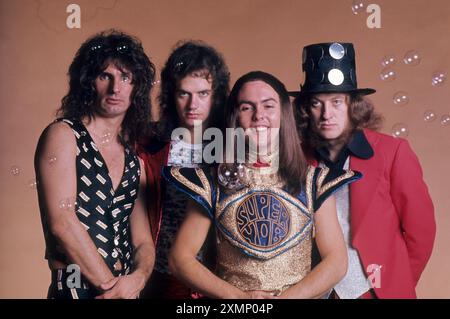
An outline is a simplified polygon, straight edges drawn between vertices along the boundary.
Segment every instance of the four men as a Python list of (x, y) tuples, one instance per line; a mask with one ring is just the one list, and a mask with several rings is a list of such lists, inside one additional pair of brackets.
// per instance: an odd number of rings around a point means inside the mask
[[(185, 216), (187, 200), (173, 185), (162, 182), (161, 173), (164, 166), (197, 167), (204, 164), (202, 140), (196, 141), (195, 136), (209, 127), (223, 127), (223, 109), (229, 93), (229, 72), (222, 56), (213, 48), (201, 42), (190, 41), (179, 44), (170, 55), (161, 73), (161, 92), (159, 97), (161, 116), (158, 122), (150, 123), (150, 92), (156, 71), (137, 40), (121, 32), (109, 31), (92, 37), (82, 45), (69, 69), (70, 87), (59, 111), (60, 118), (44, 130), (37, 147), (35, 161), (40, 208), (46, 243), (46, 254), (52, 274), (48, 298), (156, 298), (186, 298), (199, 296), (170, 273), (168, 266), (168, 256), (179, 228)], [(405, 140), (392, 138), (375, 131), (382, 120), (365, 96), (376, 90), (357, 88), (353, 45), (346, 43), (323, 43), (304, 47), (303, 67), (306, 76), (304, 85), (294, 101), (303, 148), (310, 162), (330, 170), (330, 174), (349, 168), (362, 173), (363, 178), (354, 184), (340, 188), (335, 194), (338, 217), (347, 246), (348, 262), (347, 276), (331, 291), (330, 298), (414, 298), (416, 285), (431, 254), (435, 233), (433, 206), (417, 158)], [(197, 258), (205, 264), (209, 263), (215, 244), (207, 240)], [(81, 280), (72, 282), (69, 270), (74, 265), (81, 273)], [(180, 128), (188, 134), (178, 134)]]

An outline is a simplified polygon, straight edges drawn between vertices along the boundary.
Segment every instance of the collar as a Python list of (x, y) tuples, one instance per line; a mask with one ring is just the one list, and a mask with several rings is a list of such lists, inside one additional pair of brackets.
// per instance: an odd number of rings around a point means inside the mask
[(350, 152), (355, 156), (362, 159), (368, 159), (372, 157), (373, 157), (374, 153), (373, 149), (369, 143), (363, 131), (361, 130), (356, 130), (347, 146)]
[[(374, 154), (373, 149), (369, 143), (363, 131), (361, 130), (356, 130), (351, 137), (348, 143), (343, 148), (340, 152), (335, 163), (343, 164), (348, 156), (352, 155), (362, 159), (367, 159), (371, 158)], [(320, 160), (324, 161), (327, 166), (333, 166), (331, 161), (329, 159), (329, 153), (328, 148), (324, 147), (317, 150), (317, 155)]]

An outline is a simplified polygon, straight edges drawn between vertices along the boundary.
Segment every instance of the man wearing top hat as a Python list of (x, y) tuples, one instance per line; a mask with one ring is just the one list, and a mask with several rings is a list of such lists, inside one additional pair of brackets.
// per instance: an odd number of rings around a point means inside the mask
[(376, 91), (372, 89), (357, 87), (354, 49), (352, 43), (322, 43), (306, 46), (303, 51), (303, 70), (305, 74), (305, 81), (300, 93), (296, 93), (295, 103), (298, 113), (298, 121), (306, 154), (313, 164), (334, 169), (352, 169), (364, 174), (361, 180), (349, 186), (341, 188), (335, 195), (339, 220), (348, 248), (349, 267), (346, 275), (330, 294), (330, 298), (416, 298), (415, 287), (431, 255), (436, 231), (433, 204), (423, 179), (422, 170), (417, 157), (406, 140), (389, 136), (375, 131), (380, 127), (382, 119), (366, 96)]

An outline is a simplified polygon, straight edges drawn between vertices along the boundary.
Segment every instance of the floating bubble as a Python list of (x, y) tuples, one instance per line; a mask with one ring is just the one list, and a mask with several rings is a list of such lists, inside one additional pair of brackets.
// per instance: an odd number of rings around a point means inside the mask
[(447, 76), (445, 72), (438, 71), (434, 73), (433, 72), (432, 79), (432, 85), (434, 86), (438, 86), (442, 85), (445, 81), (447, 77)]
[(218, 180), (221, 185), (229, 189), (233, 189), (239, 187), (241, 184), (241, 182), (245, 175), (245, 170), (243, 165), (229, 164), (223, 163), (219, 165), (218, 172)]
[(389, 66), (393, 66), (391, 65), (395, 64), (396, 60), (394, 56), (393, 56), (388, 55), (384, 57), (381, 62), (382, 66), (386, 67)]
[(19, 167), (15, 165), (14, 165), (10, 167), (10, 171), (13, 176), (17, 176), (19, 175), (21, 171), (20, 167)]
[(353, 14), (357, 15), (359, 13), (364, 12), (364, 8), (366, 5), (365, 6), (365, 1), (359, 0), (354, 0), (352, 4), (352, 10)]
[(446, 126), (450, 124), (450, 115), (446, 114), (442, 116), (441, 119), (441, 124), (444, 126)]
[(112, 136), (111, 132), (106, 132), (102, 135), (101, 142), (102, 144), (106, 144), (110, 142), (111, 142), (111, 136)]
[(393, 69), (389, 68), (387, 68), (383, 70), (382, 71), (380, 74), (381, 81), (382, 80), (387, 82), (392, 81), (396, 78), (396, 73)]
[(28, 186), (32, 189), (36, 189), (37, 185), (37, 183), (36, 179), (32, 179), (28, 181)]
[(409, 134), (409, 130), (406, 124), (402, 123), (396, 123), (392, 128), (392, 135), (396, 138), (404, 138), (408, 136)]
[(431, 122), (435, 120), (436, 119), (436, 115), (434, 111), (430, 110), (429, 110), (424, 113), (424, 121), (427, 122)]
[(415, 50), (409, 50), (405, 55), (403, 60), (406, 65), (415, 66), (421, 63), (421, 56), (419, 52)]
[(155, 81), (151, 83), (153, 87), (154, 86), (160, 84), (161, 82), (162, 81), (159, 80)]
[(400, 92), (395, 93), (393, 97), (393, 100), (394, 104), (401, 106), (408, 104), (409, 100), (409, 94), (403, 91), (398, 91)]
[(66, 198), (61, 200), (59, 203), (59, 208), (63, 210), (71, 211), (75, 211), (77, 204), (76, 198), (72, 197), (68, 198)]

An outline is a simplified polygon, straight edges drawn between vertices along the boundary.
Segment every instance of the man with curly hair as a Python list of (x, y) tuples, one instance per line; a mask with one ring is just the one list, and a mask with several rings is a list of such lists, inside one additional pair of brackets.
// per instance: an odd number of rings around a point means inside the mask
[(81, 45), (69, 69), (70, 85), (68, 94), (62, 99), (62, 105), (58, 112), (59, 118), (45, 129), (40, 138), (35, 155), (35, 166), (40, 209), (46, 244), (46, 256), (52, 275), (52, 279), (47, 298), (65, 299), (90, 298), (137, 298), (150, 275), (154, 262), (154, 245), (148, 230), (149, 226), (145, 203), (146, 174), (142, 171), (145, 167), (133, 151), (135, 143), (147, 125), (150, 107), (149, 95), (155, 72), (154, 66), (146, 55), (140, 42), (127, 34), (112, 30), (95, 35)]
[(306, 46), (303, 51), (303, 70), (305, 74), (305, 82), (294, 102), (299, 116), (298, 121), (305, 151), (312, 163), (332, 169), (351, 169), (363, 173), (363, 179), (349, 186), (342, 188), (335, 194), (339, 221), (347, 244), (349, 265), (347, 274), (331, 293), (331, 298), (416, 298), (415, 288), (432, 252), (436, 229), (433, 204), (423, 179), (422, 170), (417, 157), (406, 140), (376, 132), (383, 118), (375, 112), (373, 105), (365, 96), (376, 90), (357, 88), (354, 49), (352, 43), (321, 43)]
[[(195, 167), (203, 162), (203, 142), (195, 140), (195, 131), (202, 133), (209, 127), (222, 127), (223, 111), (229, 89), (229, 72), (222, 56), (213, 47), (198, 41), (186, 41), (178, 44), (169, 57), (161, 73), (161, 93), (159, 97), (161, 113), (161, 117), (154, 130), (152, 138), (141, 142), (137, 152), (145, 162), (148, 184), (149, 184), (147, 197), (149, 206), (148, 212), (152, 234), (156, 249), (155, 271), (142, 295), (145, 298), (188, 298), (197, 295), (170, 274), (168, 266), (168, 255), (180, 225), (184, 218), (188, 198), (176, 190), (174, 186), (165, 184), (161, 178), (162, 168), (167, 165), (172, 166)], [(187, 133), (183, 139), (172, 133), (179, 127)], [(198, 257), (202, 260), (208, 259), (203, 255), (208, 255), (206, 248)]]

